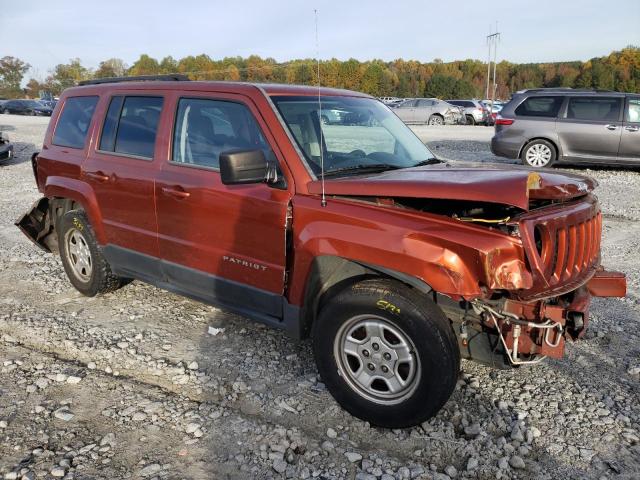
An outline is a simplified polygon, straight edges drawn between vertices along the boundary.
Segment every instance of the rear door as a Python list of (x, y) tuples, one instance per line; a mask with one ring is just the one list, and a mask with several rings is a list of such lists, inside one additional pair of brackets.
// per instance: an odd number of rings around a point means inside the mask
[[(103, 218), (103, 222), (107, 243), (126, 250), (154, 257), (158, 256), (154, 195), (154, 171), (157, 165), (155, 147), (157, 129), (164, 101), (162, 94), (118, 93), (105, 99), (108, 103), (101, 131), (83, 166), (82, 174), (95, 193)], [(130, 265), (143, 274), (152, 266)]]
[(427, 123), (432, 114), (435, 112), (437, 103), (435, 100), (429, 99), (419, 99), (415, 112), (415, 116), (414, 121), (418, 123)]
[(640, 96), (627, 96), (626, 103), (623, 128), (622, 127), (620, 144), (618, 156), (620, 162), (640, 163)]
[(415, 122), (416, 110), (415, 105), (416, 107), (417, 100), (406, 100), (393, 110), (402, 121), (406, 123), (411, 123)]
[(160, 254), (165, 278), (175, 289), (199, 298), (243, 310), (275, 317), (282, 316), (282, 296), (284, 288), (287, 210), (293, 186), (277, 188), (266, 183), (230, 186), (222, 184), (219, 168), (219, 153), (234, 149), (261, 149), (266, 155), (279, 156), (275, 143), (253, 103), (242, 95), (193, 92), (188, 95), (177, 96), (172, 101), (172, 114), (175, 124), (165, 150), (165, 157), (156, 182), (156, 195)]
[(565, 159), (577, 161), (600, 163), (615, 160), (618, 156), (622, 127), (623, 97), (599, 96), (570, 96), (563, 113), (557, 121), (557, 131), (562, 147)]

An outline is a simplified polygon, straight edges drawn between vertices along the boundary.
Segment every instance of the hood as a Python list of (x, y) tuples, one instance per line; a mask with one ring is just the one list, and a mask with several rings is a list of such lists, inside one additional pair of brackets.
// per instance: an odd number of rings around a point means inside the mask
[[(586, 176), (548, 171), (536, 171), (522, 167), (481, 166), (477, 167), (469, 166), (459, 167), (437, 164), (423, 167), (393, 170), (377, 174), (325, 179), (325, 192), (329, 195), (422, 198), (462, 200), (507, 204), (528, 211), (530, 200), (568, 200), (585, 195), (598, 186), (596, 181)], [(309, 192), (313, 194), (321, 194), (321, 181), (317, 180), (308, 183)]]

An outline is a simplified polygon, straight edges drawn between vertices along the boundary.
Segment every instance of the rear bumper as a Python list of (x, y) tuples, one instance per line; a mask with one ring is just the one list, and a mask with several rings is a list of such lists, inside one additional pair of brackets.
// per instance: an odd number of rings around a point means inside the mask
[(520, 138), (505, 138), (501, 135), (497, 134), (492, 137), (491, 144), (491, 150), (494, 155), (514, 159), (518, 159), (523, 142)]

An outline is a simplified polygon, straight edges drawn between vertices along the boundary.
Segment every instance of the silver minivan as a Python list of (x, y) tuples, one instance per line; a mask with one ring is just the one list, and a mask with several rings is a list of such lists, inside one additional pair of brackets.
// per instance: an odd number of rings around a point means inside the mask
[(547, 167), (560, 162), (579, 164), (619, 164), (640, 165), (640, 95), (606, 91), (559, 89), (534, 89), (517, 92), (497, 116), (495, 123), (495, 134), (491, 142), (491, 150), (495, 155), (521, 159), (522, 163), (531, 167)]

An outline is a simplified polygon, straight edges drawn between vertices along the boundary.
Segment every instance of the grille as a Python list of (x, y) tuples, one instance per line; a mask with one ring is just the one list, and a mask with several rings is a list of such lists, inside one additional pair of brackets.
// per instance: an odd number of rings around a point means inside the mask
[(601, 212), (594, 197), (573, 205), (552, 209), (542, 215), (533, 214), (522, 220), (520, 224), (523, 240), (534, 275), (534, 289), (544, 288), (556, 290), (564, 285), (574, 285), (582, 279), (587, 277), (599, 265), (602, 224)]

